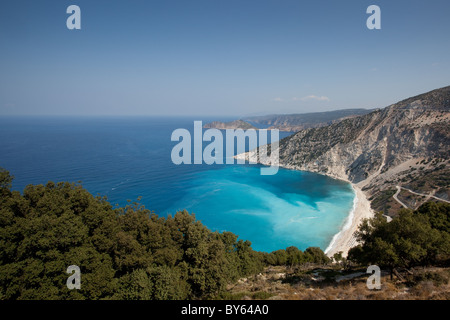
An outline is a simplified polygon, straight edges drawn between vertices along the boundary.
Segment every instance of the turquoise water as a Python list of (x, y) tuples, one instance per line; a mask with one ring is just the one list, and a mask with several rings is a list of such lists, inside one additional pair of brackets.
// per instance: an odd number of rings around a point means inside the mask
[(280, 169), (276, 176), (261, 176), (258, 167), (230, 166), (221, 169), (198, 173), (194, 179), (189, 182), (187, 194), (168, 209), (170, 213), (184, 208), (193, 213), (209, 227), (214, 230), (223, 231), (231, 230), (242, 238), (251, 240), (254, 249), (268, 252), (294, 245), (303, 250), (311, 246), (318, 246), (325, 250), (333, 237), (341, 228), (353, 205), (354, 194), (349, 184), (312, 173)]
[[(253, 249), (268, 252), (293, 245), (303, 250), (311, 246), (318, 246), (325, 250), (335, 234), (339, 232), (353, 205), (354, 194), (350, 185), (318, 174), (280, 169), (275, 176), (260, 176), (260, 165), (174, 165), (169, 157), (176, 142), (171, 141), (171, 133), (178, 128), (192, 129), (194, 119), (177, 118), (0, 118), (0, 166), (9, 170), (15, 177), (13, 189), (22, 191), (27, 184), (44, 184), (48, 181), (81, 181), (84, 187), (92, 193), (106, 196), (113, 205), (126, 205), (128, 200), (135, 200), (141, 196), (141, 203), (163, 216), (185, 209), (196, 214), (197, 218), (212, 230), (233, 232), (242, 239), (251, 240)], [(206, 121), (232, 119), (202, 119)], [(281, 138), (289, 133), (281, 133)]]

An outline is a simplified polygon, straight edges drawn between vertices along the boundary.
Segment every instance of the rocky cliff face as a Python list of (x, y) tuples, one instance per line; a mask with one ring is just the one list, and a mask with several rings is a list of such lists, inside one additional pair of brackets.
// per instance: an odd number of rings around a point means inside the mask
[(280, 141), (280, 165), (289, 168), (317, 172), (326, 174), (355, 183), (369, 196), (375, 210), (393, 214), (400, 206), (399, 202), (394, 200), (392, 196), (398, 185), (422, 195), (438, 195), (445, 200), (449, 200), (450, 158), (450, 86), (414, 97), (364, 115), (348, 119), (325, 127), (303, 130)]

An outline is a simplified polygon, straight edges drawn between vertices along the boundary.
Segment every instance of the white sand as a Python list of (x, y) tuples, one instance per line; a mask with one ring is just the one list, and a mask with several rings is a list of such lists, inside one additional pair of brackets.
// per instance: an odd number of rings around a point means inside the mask
[(364, 218), (371, 218), (375, 215), (371, 208), (370, 203), (365, 195), (359, 187), (353, 184), (352, 184), (356, 197), (355, 196), (354, 206), (352, 211), (349, 215), (343, 227), (340, 232), (333, 237), (333, 239), (328, 247), (325, 251), (326, 254), (331, 257), (336, 253), (342, 251), (345, 258), (349, 250), (349, 249), (357, 245), (357, 242), (355, 238), (354, 233), (357, 231), (360, 224)]

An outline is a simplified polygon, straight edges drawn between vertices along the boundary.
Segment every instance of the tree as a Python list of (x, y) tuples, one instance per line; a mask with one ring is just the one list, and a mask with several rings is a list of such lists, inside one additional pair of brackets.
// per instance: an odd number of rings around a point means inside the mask
[(333, 255), (333, 261), (336, 263), (340, 264), (343, 260), (343, 255), (342, 257), (343, 252), (341, 251), (338, 252)]
[(432, 228), (449, 233), (450, 233), (450, 205), (445, 203), (427, 202), (419, 207), (416, 211), (416, 213), (428, 217), (430, 223)]
[(286, 249), (286, 254), (287, 256), (286, 263), (291, 266), (298, 265), (304, 262), (305, 258), (303, 252), (296, 247), (292, 246), (287, 248)]
[[(160, 217), (136, 202), (120, 208), (113, 208), (106, 198), (93, 196), (80, 185), (66, 182), (49, 182), (45, 185), (28, 185), (22, 192), (11, 191), (12, 178), (6, 170), (0, 169), (0, 299), (198, 299), (215, 297), (230, 283), (240, 278), (261, 272), (266, 265), (297, 265), (305, 262), (326, 263), (330, 261), (319, 248), (308, 248), (305, 253), (294, 247), (269, 253), (256, 252), (252, 249), (250, 241), (240, 239), (231, 232), (212, 232), (185, 210), (168, 217)], [(66, 271), (69, 265), (78, 265), (81, 271), (81, 290), (69, 290), (65, 283), (69, 276)]]
[(330, 260), (325, 254), (319, 247), (310, 247), (305, 250), (305, 252), (306, 260), (310, 262), (321, 264), (326, 264), (330, 262)]
[(425, 204), (415, 211), (403, 209), (399, 211), (398, 216), (389, 223), (379, 213), (372, 219), (363, 221), (360, 230), (357, 234), (357, 239), (362, 244), (349, 251), (348, 258), (352, 261), (363, 264), (375, 264), (381, 267), (388, 267), (391, 271), (391, 275), (395, 268), (403, 267), (408, 268), (416, 266), (437, 263), (439, 259), (447, 259), (450, 254), (450, 238), (446, 228), (446, 224), (449, 218), (449, 212), (450, 205), (446, 204), (435, 205), (433, 204)]

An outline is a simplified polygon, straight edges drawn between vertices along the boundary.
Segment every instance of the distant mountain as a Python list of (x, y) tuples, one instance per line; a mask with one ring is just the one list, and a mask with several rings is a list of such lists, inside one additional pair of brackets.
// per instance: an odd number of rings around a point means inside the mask
[(374, 110), (362, 109), (346, 109), (342, 110), (324, 112), (297, 114), (278, 114), (262, 116), (248, 117), (244, 118), (244, 120), (267, 127), (270, 129), (278, 129), (282, 131), (289, 131), (296, 132), (304, 129), (320, 127), (336, 123), (345, 119), (369, 113)]
[(242, 120), (234, 120), (236, 121), (227, 122), (223, 122), (215, 121), (204, 125), (203, 127), (205, 128), (226, 129), (241, 129), (245, 130), (250, 129), (257, 129), (256, 127)]
[(450, 167), (450, 87), (446, 87), (407, 99), (382, 109), (363, 115), (346, 119), (328, 126), (303, 130), (280, 141), (280, 164), (285, 167), (322, 173), (353, 182), (366, 193), (374, 209), (390, 215), (403, 206), (415, 208), (426, 200), (438, 200), (449, 201)]

